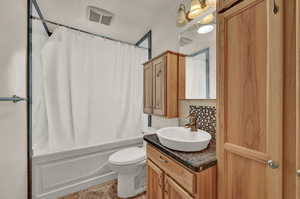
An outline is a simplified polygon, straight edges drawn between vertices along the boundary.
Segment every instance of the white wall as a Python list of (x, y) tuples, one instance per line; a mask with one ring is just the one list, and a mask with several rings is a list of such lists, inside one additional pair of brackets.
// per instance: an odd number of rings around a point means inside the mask
[(152, 45), (153, 57), (154, 57), (166, 51), (167, 50), (178, 52), (179, 48), (179, 41), (178, 43), (179, 35), (176, 25), (177, 12), (179, 7), (180, 2), (179, 0), (175, 0), (173, 4), (170, 5), (168, 9), (164, 11), (163, 16), (160, 12), (161, 18), (159, 21), (155, 21), (151, 26), (152, 32)]
[[(179, 0), (175, 0), (173, 5), (172, 3), (169, 8), (165, 10), (164, 11), (163, 17), (158, 21), (153, 22), (151, 26), (152, 34), (152, 57), (154, 57), (168, 50), (178, 52), (179, 48), (179, 45), (178, 40), (179, 36), (178, 31), (176, 25), (176, 20), (177, 12), (180, 2)], [(167, 119), (162, 117), (154, 116), (152, 118), (152, 126), (155, 128), (160, 128), (168, 126), (178, 126), (178, 120), (177, 118), (173, 119)], [(161, 13), (160, 14), (162, 17)]]
[[(26, 103), (22, 102), (15, 104), (8, 102), (0, 102), (0, 186), (0, 199), (25, 199), (27, 196), (27, 148), (26, 115)], [(0, 97), (6, 97), (11, 96), (14, 94), (21, 96), (26, 96), (26, 65), (27, 19), (27, 1), (13, 0), (2, 0), (0, 6), (0, 25), (1, 29), (0, 46)]]

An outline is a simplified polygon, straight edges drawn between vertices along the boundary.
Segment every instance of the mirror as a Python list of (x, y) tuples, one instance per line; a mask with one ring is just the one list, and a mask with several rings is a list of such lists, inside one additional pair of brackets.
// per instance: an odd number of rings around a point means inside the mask
[(200, 50), (200, 51), (190, 55), (186, 56), (186, 98), (189, 99), (205, 99), (210, 97), (210, 85), (209, 72), (210, 74), (209, 67), (210, 66), (209, 59), (209, 48), (205, 48), (207, 49)]
[[(197, 19), (192, 21), (180, 30), (179, 45), (180, 46), (179, 51), (182, 54), (186, 55), (185, 64), (185, 99), (216, 99), (216, 27), (214, 21), (213, 23), (204, 25), (200, 23), (201, 19)], [(214, 16), (214, 14), (210, 14), (210, 16)], [(202, 19), (206, 18), (204, 16)]]

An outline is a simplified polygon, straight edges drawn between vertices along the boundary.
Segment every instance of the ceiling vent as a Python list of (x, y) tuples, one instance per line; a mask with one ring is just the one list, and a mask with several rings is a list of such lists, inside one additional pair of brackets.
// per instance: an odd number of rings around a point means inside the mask
[(182, 47), (192, 43), (192, 39), (185, 37), (180, 37), (179, 43), (180, 47)]
[(96, 7), (92, 6), (88, 6), (87, 12), (88, 14), (88, 18), (90, 21), (106, 25), (110, 25), (113, 18), (114, 14), (106, 10)]

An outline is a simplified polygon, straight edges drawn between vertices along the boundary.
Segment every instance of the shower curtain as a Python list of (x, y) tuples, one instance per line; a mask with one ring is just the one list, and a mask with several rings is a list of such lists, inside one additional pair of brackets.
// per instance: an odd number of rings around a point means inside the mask
[(43, 76), (43, 89), (45, 105), (47, 125), (47, 130), (44, 136), (47, 141), (47, 145), (48, 151), (58, 151), (78, 147), (109, 142), (121, 139), (139, 136), (143, 124), (143, 70), (142, 63), (147, 60), (147, 50), (133, 46), (77, 32), (64, 28), (59, 28), (52, 35), (43, 48), (41, 53)]

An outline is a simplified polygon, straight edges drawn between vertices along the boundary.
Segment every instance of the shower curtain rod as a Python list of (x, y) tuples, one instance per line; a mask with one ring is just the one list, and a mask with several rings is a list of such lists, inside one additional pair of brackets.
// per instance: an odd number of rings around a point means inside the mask
[(40, 18), (35, 16), (31, 16), (30, 18), (36, 20), (54, 25), (63, 27), (76, 31), (84, 33), (95, 36), (99, 37), (113, 41), (123, 43), (129, 45), (134, 46), (138, 48), (147, 49), (147, 50), (149, 49), (144, 47), (138, 46), (135, 44), (128, 42), (115, 39), (102, 35), (89, 32), (76, 28), (69, 26), (57, 23), (49, 20), (43, 19)]

